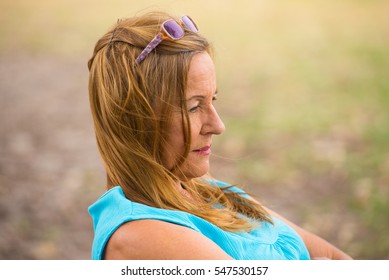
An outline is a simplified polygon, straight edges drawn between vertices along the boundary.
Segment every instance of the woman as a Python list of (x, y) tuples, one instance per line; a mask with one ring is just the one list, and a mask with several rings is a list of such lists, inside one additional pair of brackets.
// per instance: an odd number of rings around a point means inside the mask
[(92, 251), (92, 259), (308, 259), (313, 258), (346, 259), (350, 257), (324, 240), (296, 226), (260, 204), (240, 189), (215, 180), (207, 176), (213, 136), (223, 133), (224, 125), (212, 104), (217, 98), (216, 74), (211, 57), (211, 47), (207, 40), (198, 33), (197, 26), (190, 17), (176, 18), (164, 13), (155, 12), (120, 21), (98, 41), (88, 65), (90, 71), (89, 90), (91, 108), (98, 146), (107, 172), (107, 192), (89, 208), (94, 224), (95, 234)]

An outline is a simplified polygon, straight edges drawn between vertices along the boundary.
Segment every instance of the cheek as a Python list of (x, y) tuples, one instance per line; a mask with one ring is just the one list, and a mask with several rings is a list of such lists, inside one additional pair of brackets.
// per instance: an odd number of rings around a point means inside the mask
[(185, 147), (184, 142), (183, 131), (181, 123), (179, 118), (176, 118), (173, 122), (169, 130), (168, 129), (168, 134), (165, 147), (164, 146), (163, 158), (165, 167), (167, 167), (170, 171), (174, 167), (177, 162), (178, 158), (184, 153)]
[(201, 129), (202, 125), (201, 124), (201, 120), (198, 118), (194, 117), (190, 119), (191, 129), (190, 133), (192, 141), (195, 141), (197, 136), (200, 134)]
[(169, 145), (172, 150), (175, 154), (182, 154), (182, 153), (184, 150), (184, 138), (182, 129), (175, 129), (173, 130), (172, 130), (169, 136), (169, 141), (170, 145)]

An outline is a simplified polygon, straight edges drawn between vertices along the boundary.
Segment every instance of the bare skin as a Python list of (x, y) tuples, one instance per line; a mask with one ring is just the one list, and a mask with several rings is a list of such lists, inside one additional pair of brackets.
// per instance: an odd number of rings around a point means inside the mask
[(310, 232), (305, 230), (283, 217), (271, 210), (267, 209), (271, 216), (276, 217), (283, 221), (290, 226), (300, 235), (304, 242), (310, 254), (311, 259), (319, 259), (348, 260), (353, 259), (348, 255), (325, 240), (318, 236)]
[[(153, 220), (141, 220), (124, 223), (113, 235), (109, 241), (106, 248), (105, 259), (157, 259), (166, 260), (171, 259), (184, 260), (227, 260), (232, 258), (227, 254), (215, 243), (205, 236), (189, 228), (161, 221)], [(307, 247), (312, 259), (352, 260), (352, 258), (342, 251), (318, 236), (305, 230), (272, 211), (267, 209), (272, 216), (277, 217), (291, 226), (302, 238)]]
[[(225, 260), (233, 259), (214, 242), (202, 234), (186, 227), (158, 220), (141, 220), (124, 223), (114, 232), (107, 244), (104, 259), (137, 259), (144, 260), (151, 259), (170, 260), (174, 259), (199, 260)], [(193, 144), (192, 150), (183, 166), (186, 178), (203, 177), (209, 170), (209, 159), (212, 136), (222, 133), (224, 129), (224, 125), (220, 119), (213, 105), (216, 95), (216, 78), (213, 62), (207, 53), (201, 53), (194, 56), (191, 65), (188, 75), (187, 100), (191, 125), (191, 137)], [(321, 238), (301, 228), (272, 211), (268, 210), (271, 215), (282, 220), (291, 226), (301, 236), (307, 247), (312, 259), (351, 259), (348, 255)], [(170, 131), (169, 150), (174, 152), (171, 154), (167, 154), (165, 160), (167, 166), (174, 165), (173, 159), (183, 150), (182, 130), (179, 119), (172, 127)], [(177, 188), (186, 196), (185, 190), (181, 186), (181, 182), (177, 181)]]
[(105, 259), (130, 259), (149, 260), (153, 259), (164, 260), (169, 260), (173, 259), (180, 260), (233, 259), (228, 255), (215, 243), (200, 233), (185, 227), (166, 222), (154, 220), (140, 220), (126, 223), (119, 228), (114, 234), (109, 241), (106, 248)]

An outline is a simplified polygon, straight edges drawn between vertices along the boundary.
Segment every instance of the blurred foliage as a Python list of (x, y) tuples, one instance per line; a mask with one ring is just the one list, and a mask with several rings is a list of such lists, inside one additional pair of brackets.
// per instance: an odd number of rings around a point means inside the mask
[(286, 210), (292, 209), (289, 215), (310, 229), (322, 235), (358, 259), (389, 259), (389, 251), (389, 122), (389, 2), (384, 0), (356, 1), (295, 0), (287, 1), (254, 0), (228, 1), (121, 1), (84, 1), (66, 0), (52, 1), (2, 0), (0, 4), (0, 56), (21, 54), (80, 58), (85, 65), (97, 39), (119, 18), (154, 9), (161, 9), (178, 15), (189, 14), (198, 24), (202, 33), (215, 45), (219, 93), (218, 108), (227, 128), (225, 134), (215, 139), (214, 175), (232, 183), (243, 183), (280, 209), (279, 201), (284, 197)]

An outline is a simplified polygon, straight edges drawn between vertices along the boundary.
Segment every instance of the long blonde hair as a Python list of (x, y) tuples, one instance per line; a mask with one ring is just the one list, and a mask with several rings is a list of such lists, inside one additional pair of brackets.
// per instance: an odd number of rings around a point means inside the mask
[[(166, 132), (171, 122), (173, 108), (179, 104), (181, 112), (185, 146), (185, 153), (178, 159), (174, 169), (179, 170), (180, 165), (189, 153), (190, 141), (190, 127), (185, 100), (185, 89), (189, 67), (192, 58), (196, 53), (205, 52), (211, 53), (212, 49), (208, 41), (201, 35), (186, 30), (184, 37), (176, 41), (165, 40), (139, 65), (135, 65), (135, 58), (159, 31), (161, 23), (173, 17), (163, 12), (155, 12), (121, 20), (99, 39), (95, 46), (93, 55), (88, 62), (89, 72), (89, 96), (97, 143), (107, 174), (108, 187), (121, 186), (126, 197), (133, 201), (160, 208), (185, 211), (205, 219), (225, 230), (232, 231), (251, 230), (254, 224), (249, 219), (272, 221), (262, 207), (225, 188), (217, 187), (202, 179), (193, 179), (183, 183), (193, 199), (185, 199), (174, 185), (175, 177), (173, 170), (168, 170), (162, 163), (164, 147), (167, 137)], [(249, 217), (243, 219), (239, 213)], [(224, 207), (214, 207), (215, 203)]]

